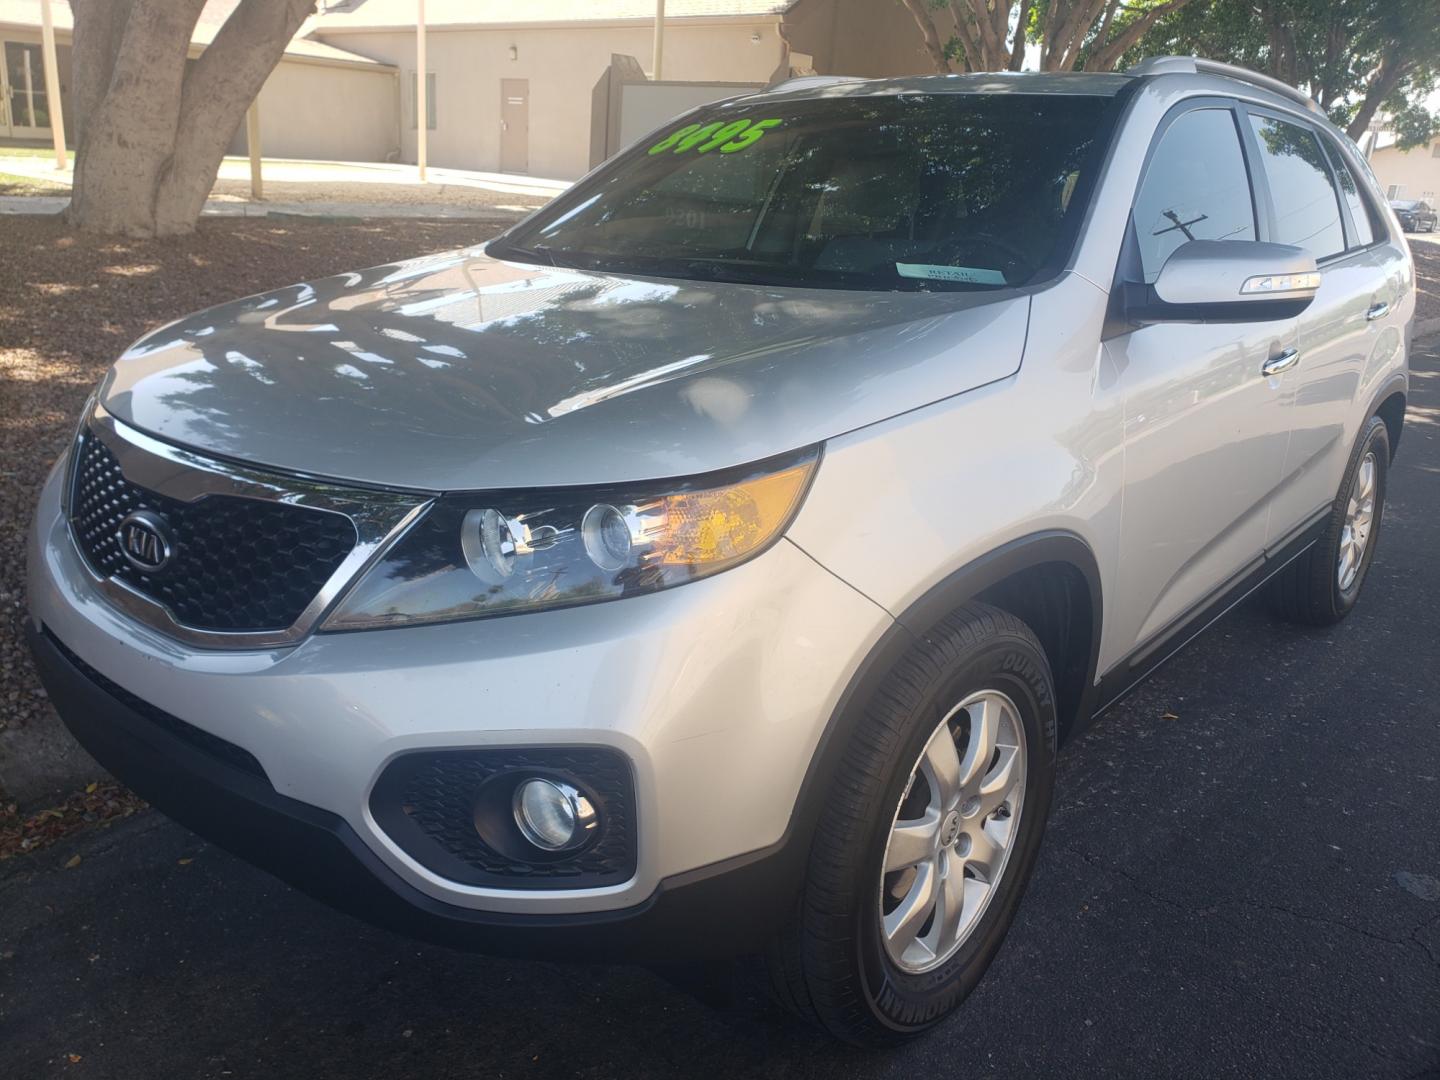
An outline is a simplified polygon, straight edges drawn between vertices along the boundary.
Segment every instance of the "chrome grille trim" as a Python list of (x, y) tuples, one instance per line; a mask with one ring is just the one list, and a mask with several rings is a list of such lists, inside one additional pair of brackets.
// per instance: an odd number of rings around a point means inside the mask
[[(260, 649), (294, 645), (314, 630), (346, 591), (431, 505), (431, 495), (360, 488), (220, 461), (162, 442), (115, 419), (98, 403), (91, 408), (72, 445), (63, 498), (65, 518), (78, 559), (98, 591), (129, 616), (184, 643), (208, 649)], [(86, 433), (103, 443), (115, 457), (127, 482), (187, 503), (213, 493), (340, 512), (352, 521), (359, 540), (292, 625), (277, 631), (205, 631), (180, 623), (168, 607), (116, 578), (98, 575), (83, 555), (74, 528), (71, 500), (79, 447)]]

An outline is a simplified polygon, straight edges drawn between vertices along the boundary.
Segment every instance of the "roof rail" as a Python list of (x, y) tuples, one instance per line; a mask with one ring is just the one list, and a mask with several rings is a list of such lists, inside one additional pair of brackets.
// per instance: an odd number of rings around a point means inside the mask
[(804, 75), (792, 77), (764, 88), (760, 93), (770, 93), (866, 81), (862, 77), (854, 76), (824, 75)]
[(1260, 87), (1304, 106), (1311, 111), (1323, 116), (1323, 111), (1313, 99), (1302, 91), (1276, 78), (1239, 66), (1202, 58), (1182, 56), (1149, 57), (1127, 69), (1125, 73), (1141, 77), (1174, 73), (1219, 75)]

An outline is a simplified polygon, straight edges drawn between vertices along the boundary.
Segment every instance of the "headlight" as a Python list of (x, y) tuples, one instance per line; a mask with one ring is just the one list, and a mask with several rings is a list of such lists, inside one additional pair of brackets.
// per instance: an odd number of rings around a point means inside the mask
[(445, 496), (360, 581), (325, 622), (324, 630), (353, 630), (464, 619), (602, 601), (669, 588), (728, 569), (761, 553), (783, 533), (800, 505), (819, 456), (810, 449), (750, 467), (683, 480), (590, 489), (562, 489)]

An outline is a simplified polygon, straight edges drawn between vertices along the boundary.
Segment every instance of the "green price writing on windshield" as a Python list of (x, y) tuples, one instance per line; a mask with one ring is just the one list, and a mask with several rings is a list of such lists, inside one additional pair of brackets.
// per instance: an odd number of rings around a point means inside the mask
[(782, 123), (780, 118), (753, 121), (742, 119), (729, 122), (717, 121), (704, 124), (695, 123), (686, 125), (671, 133), (647, 150), (652, 156), (669, 150), (677, 154), (692, 150), (698, 153), (706, 153), (718, 148), (723, 155), (747, 148), (759, 140), (767, 130)]

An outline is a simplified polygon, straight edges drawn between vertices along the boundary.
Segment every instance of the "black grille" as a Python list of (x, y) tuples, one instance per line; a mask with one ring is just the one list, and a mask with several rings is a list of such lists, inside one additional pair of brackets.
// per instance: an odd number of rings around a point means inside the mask
[[(400, 756), (386, 769), (372, 792), (369, 806), (379, 825), (412, 857), (442, 877), (465, 884), (546, 889), (594, 887), (622, 883), (634, 876), (636, 857), (633, 787), (628, 760), (617, 751), (599, 747), (454, 750), (417, 752)], [(481, 786), (535, 774), (566, 779), (593, 799), (601, 822), (599, 836), (577, 853), (530, 861), (509, 857), (481, 838), (474, 821)]]
[(87, 678), (131, 710), (171, 735), (176, 737), (214, 758), (268, 782), (265, 772), (257, 759), (241, 747), (165, 712), (115, 683), (89, 665), (60, 641), (47, 627), (44, 631), (45, 635), (67, 661)]
[[(130, 483), (123, 475), (115, 457), (97, 437), (84, 435), (74, 470), (71, 514), (79, 549), (96, 573), (123, 581), (137, 591), (167, 606), (177, 621), (195, 629), (218, 631), (277, 631), (293, 624), (355, 545), (358, 537), (348, 516), (324, 510), (226, 495), (208, 495), (185, 503)], [(117, 534), (121, 520), (136, 510), (149, 510), (163, 517), (175, 541), (171, 561), (156, 573), (140, 571), (123, 556)]]

